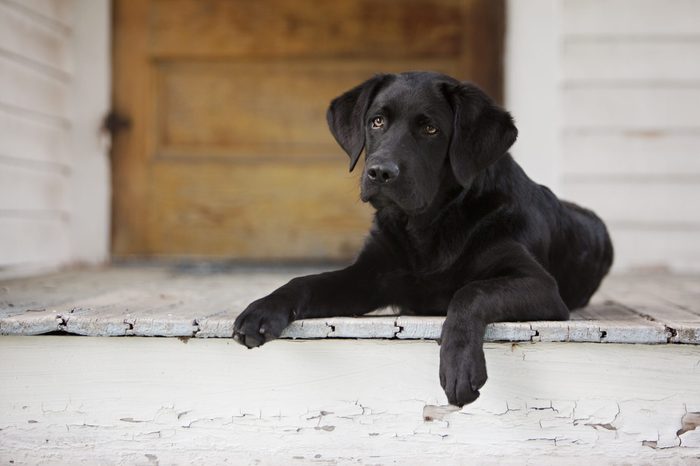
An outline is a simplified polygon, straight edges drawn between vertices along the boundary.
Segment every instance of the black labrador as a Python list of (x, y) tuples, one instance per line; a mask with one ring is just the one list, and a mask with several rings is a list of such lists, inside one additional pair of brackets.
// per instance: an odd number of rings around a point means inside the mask
[(593, 212), (556, 198), (549, 189), (532, 181), (507, 152), (518, 136), (512, 117), (476, 86), (431, 71), (378, 75), (333, 100), (326, 115), (331, 132), (350, 157), (350, 171), (354, 168), (364, 148), (366, 155), (361, 181), (361, 199), (376, 208), (373, 227), (355, 262), (346, 269), (296, 278), (269, 295), (250, 304), (236, 320), (233, 337), (251, 349), (279, 336), (285, 327), (295, 319), (360, 315), (391, 304), (405, 313), (446, 316), (440, 340), (440, 381), (450, 403), (460, 406), (475, 400), (487, 378), (483, 342), (486, 325), (492, 322), (569, 319), (569, 311), (586, 305), (613, 263), (613, 248), (604, 223)]

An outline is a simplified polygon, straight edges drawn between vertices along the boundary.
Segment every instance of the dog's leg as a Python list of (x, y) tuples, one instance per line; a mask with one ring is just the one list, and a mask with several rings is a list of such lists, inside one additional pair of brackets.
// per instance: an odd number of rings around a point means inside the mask
[(382, 275), (392, 267), (391, 260), (383, 255), (378, 249), (370, 245), (366, 247), (353, 265), (341, 270), (295, 278), (269, 295), (253, 302), (239, 315), (234, 324), (234, 338), (249, 348), (255, 347), (278, 337), (286, 326), (293, 320), (306, 318), (361, 315), (381, 307), (391, 304), (390, 294), (397, 289), (389, 285)]
[(568, 320), (569, 311), (559, 295), (556, 282), (520, 245), (510, 245), (490, 254), (488, 268), (491, 277), (469, 283), (456, 293), (450, 303), (441, 336), (440, 361), (440, 381), (450, 403), (460, 406), (474, 401), (479, 395), (479, 389), (486, 383), (487, 375), (483, 349), (483, 339), (486, 326), (491, 322), (541, 320)]

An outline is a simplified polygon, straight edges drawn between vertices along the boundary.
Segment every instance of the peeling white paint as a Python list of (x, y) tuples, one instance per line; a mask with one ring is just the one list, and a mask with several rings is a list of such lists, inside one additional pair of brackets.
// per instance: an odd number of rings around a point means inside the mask
[(696, 424), (700, 410), (700, 348), (692, 345), (615, 345), (551, 343), (486, 344), (489, 380), (475, 403), (460, 410), (448, 407), (437, 377), (439, 348), (434, 341), (369, 340), (277, 341), (252, 351), (225, 339), (190, 339), (186, 344), (176, 339), (43, 337), (0, 337), (0, 461), (33, 464), (44, 460), (53, 464), (99, 463), (120, 464), (178, 463), (287, 464), (314, 462), (333, 464), (485, 464), (501, 462), (585, 464), (592, 462), (692, 464), (700, 454)]

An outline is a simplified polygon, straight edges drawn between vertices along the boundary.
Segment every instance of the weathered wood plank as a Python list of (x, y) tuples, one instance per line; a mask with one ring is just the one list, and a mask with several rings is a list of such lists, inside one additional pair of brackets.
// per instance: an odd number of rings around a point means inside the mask
[[(123, 339), (42, 337), (4, 337), (0, 339), (0, 426), (0, 461), (20, 463), (91, 463), (132, 464), (147, 461), (166, 463), (235, 463), (288, 464), (317, 461), (362, 464), (401, 462), (407, 464), (501, 464), (524, 458), (542, 464), (634, 463), (639, 464), (692, 464), (700, 453), (700, 442), (692, 427), (700, 408), (698, 348), (680, 345), (650, 346), (540, 343), (534, 345), (488, 344), (484, 347), (490, 376), (477, 401), (460, 410), (447, 406), (438, 378), (439, 348), (434, 342), (372, 341), (275, 342), (253, 352), (227, 340)], [(270, 450), (271, 438), (285, 438)]]
[[(64, 273), (30, 279), (0, 282), (0, 334), (37, 334), (55, 330), (84, 335), (194, 336), (200, 338), (230, 338), (234, 320), (249, 302), (272, 291), (293, 276), (313, 272), (318, 269), (252, 269), (240, 268), (217, 272), (158, 267), (107, 268), (97, 273), (89, 271)], [(539, 342), (546, 341), (577, 342), (659, 343), (670, 342), (699, 343), (700, 318), (695, 301), (699, 290), (691, 289), (694, 276), (651, 275), (613, 276), (607, 280), (591, 306), (573, 313), (569, 322), (539, 322), (501, 323), (490, 325), (485, 336), (488, 341)], [(439, 339), (444, 317), (398, 316), (384, 311), (384, 315), (361, 318), (325, 318), (294, 322), (282, 336), (290, 339), (345, 338)]]

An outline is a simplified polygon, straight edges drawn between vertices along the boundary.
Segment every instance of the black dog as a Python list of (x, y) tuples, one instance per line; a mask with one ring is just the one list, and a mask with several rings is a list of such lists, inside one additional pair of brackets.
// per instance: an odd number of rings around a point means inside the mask
[(569, 310), (585, 306), (612, 264), (613, 250), (605, 225), (595, 214), (574, 204), (558, 200), (550, 190), (531, 181), (507, 152), (518, 136), (511, 116), (474, 85), (460, 82), (441, 74), (424, 71), (376, 76), (333, 100), (326, 116), (332, 133), (350, 157), (350, 171), (354, 168), (364, 147), (367, 156), (361, 183), (361, 199), (376, 208), (373, 228), (355, 263), (342, 270), (295, 278), (269, 295), (250, 304), (234, 323), (234, 338), (251, 348), (277, 337), (293, 319), (360, 315), (391, 304), (406, 313), (447, 316), (441, 335), (439, 379), (450, 403), (460, 406), (475, 400), (487, 378), (483, 347), (484, 328), (493, 321), (568, 320)]

